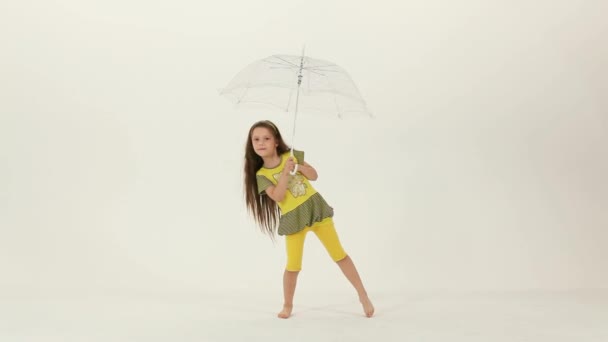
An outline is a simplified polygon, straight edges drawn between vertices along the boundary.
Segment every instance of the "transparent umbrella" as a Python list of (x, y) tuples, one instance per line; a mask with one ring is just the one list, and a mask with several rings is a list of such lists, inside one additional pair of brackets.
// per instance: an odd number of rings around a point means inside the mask
[(295, 141), (296, 124), (298, 111), (305, 113), (333, 116), (339, 118), (362, 116), (373, 117), (357, 87), (348, 73), (341, 67), (331, 62), (306, 56), (303, 48), (301, 56), (287, 55), (275, 55), (253, 62), (237, 73), (227, 86), (220, 91), (220, 95), (225, 97), (239, 107), (248, 104), (267, 105), (286, 112), (293, 110), (292, 154)]

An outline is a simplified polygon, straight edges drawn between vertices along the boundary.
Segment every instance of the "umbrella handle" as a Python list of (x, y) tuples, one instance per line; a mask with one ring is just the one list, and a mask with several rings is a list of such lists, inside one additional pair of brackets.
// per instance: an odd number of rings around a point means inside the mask
[(294, 170), (289, 172), (290, 174), (291, 175), (295, 175), (297, 173), (299, 164), (295, 164)]

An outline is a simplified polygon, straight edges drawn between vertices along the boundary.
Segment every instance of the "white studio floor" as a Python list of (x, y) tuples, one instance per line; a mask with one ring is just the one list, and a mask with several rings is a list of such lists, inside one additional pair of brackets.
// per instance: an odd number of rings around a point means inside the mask
[(88, 342), (97, 341), (111, 342), (128, 341), (266, 341), (471, 341), (592, 342), (608, 342), (608, 290), (582, 290), (563, 292), (496, 292), (492, 293), (418, 292), (374, 294), (372, 298), (376, 307), (376, 317), (369, 319), (364, 317), (354, 295), (339, 293), (317, 295), (303, 291), (297, 294), (293, 316), (287, 320), (275, 318), (282, 302), (280, 296), (258, 293), (157, 294), (110, 293), (102, 295), (69, 294), (14, 296), (3, 295), (0, 308), (0, 341), (10, 342), (31, 341), (43, 342), (66, 341)]

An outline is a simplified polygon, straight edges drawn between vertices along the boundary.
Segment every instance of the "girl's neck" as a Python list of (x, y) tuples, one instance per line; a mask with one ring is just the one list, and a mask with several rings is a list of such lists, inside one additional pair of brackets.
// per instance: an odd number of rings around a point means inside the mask
[(272, 156), (271, 156), (264, 158), (263, 159), (264, 162), (263, 167), (270, 169), (275, 168), (279, 166), (281, 162), (281, 157), (275, 152), (276, 153)]

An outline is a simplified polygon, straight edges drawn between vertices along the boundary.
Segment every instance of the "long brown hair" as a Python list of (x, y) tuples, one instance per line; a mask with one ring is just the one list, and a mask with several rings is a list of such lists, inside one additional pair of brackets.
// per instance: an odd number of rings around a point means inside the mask
[(256, 174), (259, 169), (263, 166), (263, 159), (255, 153), (252, 141), (252, 133), (255, 128), (262, 127), (267, 128), (273, 135), (278, 145), (276, 149), (279, 156), (291, 149), (284, 141), (276, 125), (270, 121), (265, 120), (254, 123), (249, 131), (245, 149), (244, 178), (244, 190), (246, 203), (248, 212), (251, 214), (262, 231), (273, 238), (277, 228), (280, 212), (277, 203), (266, 195), (262, 195), (258, 194)]

